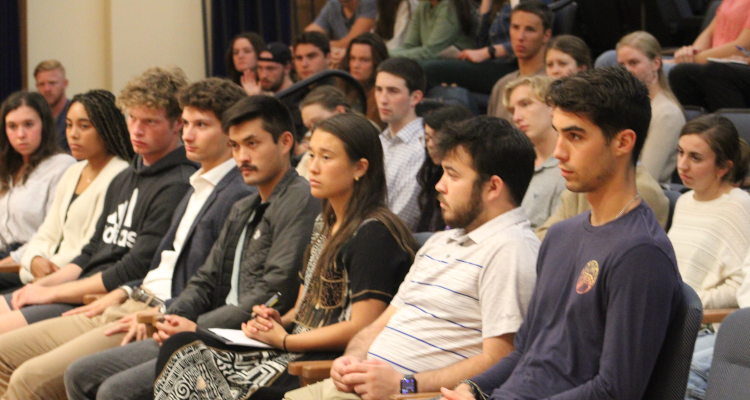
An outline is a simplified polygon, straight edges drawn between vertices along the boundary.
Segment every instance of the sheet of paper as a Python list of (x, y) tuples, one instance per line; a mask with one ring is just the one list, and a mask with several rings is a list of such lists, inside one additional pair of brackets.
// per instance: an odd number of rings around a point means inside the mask
[(733, 59), (725, 58), (715, 58), (709, 57), (707, 60), (710, 62), (724, 63), (728, 63), (744, 65), (748, 65), (747, 63), (742, 61)]
[(224, 338), (229, 342), (226, 344), (245, 346), (257, 348), (261, 348), (268, 349), (272, 348), (271, 346), (262, 342), (253, 339), (247, 338), (241, 330), (214, 328), (208, 329), (215, 334)]

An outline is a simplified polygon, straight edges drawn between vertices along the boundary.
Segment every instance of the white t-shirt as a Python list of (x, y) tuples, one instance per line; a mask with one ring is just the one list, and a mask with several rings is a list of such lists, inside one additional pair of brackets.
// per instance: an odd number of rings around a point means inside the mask
[(482, 353), (482, 340), (516, 332), (525, 316), (536, 279), (536, 264), (540, 243), (531, 229), (523, 210), (519, 207), (495, 218), (468, 234), (459, 229), (438, 233), (432, 236), (417, 254), (414, 263), (391, 304), (399, 309), (370, 346), (368, 357), (384, 360), (402, 373), (413, 373), (441, 368)]
[(162, 250), (160, 265), (155, 269), (150, 271), (144, 279), (142, 286), (150, 291), (158, 298), (162, 300), (170, 300), (172, 293), (172, 279), (176, 263), (188, 234), (195, 220), (206, 201), (216, 186), (224, 177), (228, 173), (238, 166), (232, 157), (223, 163), (204, 173), (202, 168), (195, 172), (189, 179), (194, 191), (190, 198), (185, 212), (176, 231), (172, 250)]

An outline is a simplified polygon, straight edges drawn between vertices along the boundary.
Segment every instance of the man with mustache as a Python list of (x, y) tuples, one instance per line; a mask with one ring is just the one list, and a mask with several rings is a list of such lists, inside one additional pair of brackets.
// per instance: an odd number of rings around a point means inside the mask
[(277, 292), (283, 293), (275, 307), (283, 314), (294, 306), (299, 286), (298, 273), (302, 265), (303, 254), (309, 242), (315, 218), (320, 211), (320, 202), (311, 196), (308, 182), (291, 167), (290, 152), (294, 144), (292, 119), (288, 109), (275, 98), (268, 96), (253, 96), (241, 100), (222, 114), (222, 128), (227, 132), (232, 153), (246, 184), (257, 186), (258, 193), (237, 202), (233, 207), (206, 262), (190, 280), (187, 286), (168, 308), (164, 323), (156, 323), (158, 330), (154, 338), (108, 350), (78, 360), (68, 368), (65, 378), (68, 399), (153, 399), (153, 385), (160, 342), (179, 332), (194, 331), (199, 327), (235, 329), (251, 318), (252, 306), (264, 303)]

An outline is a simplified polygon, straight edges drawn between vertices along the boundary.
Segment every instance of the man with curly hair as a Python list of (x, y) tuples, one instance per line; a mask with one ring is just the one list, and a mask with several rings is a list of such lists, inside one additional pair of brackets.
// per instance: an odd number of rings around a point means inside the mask
[(179, 139), (182, 128), (181, 109), (176, 97), (177, 92), (188, 85), (185, 73), (178, 69), (170, 70), (152, 68), (130, 81), (122, 91), (116, 102), (128, 114), (126, 119), (132, 144), (136, 154), (130, 166), (114, 178), (106, 194), (103, 210), (92, 239), (75, 259), (54, 273), (38, 280), (13, 293), (9, 306), (11, 310), (0, 316), (0, 332), (7, 332), (40, 321), (59, 316), (81, 304), (85, 294), (103, 294), (136, 279), (142, 279), (147, 273), (156, 249), (170, 225), (172, 213), (190, 186), (187, 179), (197, 170), (195, 164), (188, 160)]
[[(220, 119), (223, 112), (245, 96), (241, 88), (226, 79), (211, 78), (191, 84), (179, 94), (179, 103), (182, 107), (183, 137), (187, 158), (202, 165), (190, 178), (191, 188), (177, 206), (170, 226), (150, 264), (151, 269), (143, 280), (119, 287), (91, 304), (69, 311), (61, 317), (54, 318), (8, 333), (0, 344), (0, 394), (5, 390), (8, 398), (64, 397), (65, 391), (62, 378), (67, 367), (74, 359), (146, 336), (144, 327), (137, 323), (133, 313), (163, 304), (168, 305), (182, 292), (191, 276), (204, 264), (225, 220), (235, 202), (251, 194), (255, 189), (245, 184), (234, 160)], [(144, 292), (156, 296), (154, 300), (145, 299), (138, 295)]]

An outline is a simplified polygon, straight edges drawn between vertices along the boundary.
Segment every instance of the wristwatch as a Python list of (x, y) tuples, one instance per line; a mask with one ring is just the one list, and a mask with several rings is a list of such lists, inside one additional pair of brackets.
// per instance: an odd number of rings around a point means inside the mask
[(487, 48), (489, 54), (491, 59), (495, 59), (496, 57), (496, 50), (494, 46), (493, 45), (489, 45)]
[(416, 380), (413, 375), (405, 375), (403, 379), (401, 380), (400, 385), (400, 394), (408, 394), (417, 393), (417, 384)]

